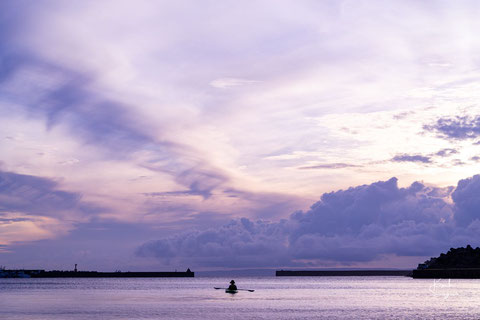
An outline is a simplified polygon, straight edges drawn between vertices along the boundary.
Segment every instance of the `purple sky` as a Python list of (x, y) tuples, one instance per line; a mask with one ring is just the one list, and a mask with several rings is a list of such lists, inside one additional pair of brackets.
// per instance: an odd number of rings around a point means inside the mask
[(0, 2), (0, 264), (12, 268), (71, 268), (75, 263), (88, 270), (161, 270), (182, 269), (340, 267), (413, 267), (424, 259), (456, 246), (480, 245), (480, 101), (480, 4), (476, 1), (113, 1), (17, 1)]

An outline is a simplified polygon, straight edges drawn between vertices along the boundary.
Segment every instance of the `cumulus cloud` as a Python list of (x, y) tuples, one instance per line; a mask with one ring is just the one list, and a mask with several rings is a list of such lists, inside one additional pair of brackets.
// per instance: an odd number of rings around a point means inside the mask
[(480, 219), (480, 197), (477, 196), (480, 194), (480, 175), (476, 175), (470, 178), (464, 179), (459, 181), (456, 189), (452, 194), (452, 198), (455, 204), (454, 208), (455, 212), (455, 219), (458, 224), (462, 226), (466, 226), (476, 220)]
[(400, 155), (396, 155), (392, 160), (392, 161), (397, 162), (416, 162), (427, 163), (431, 163), (431, 160), (429, 156), (417, 155), (402, 154)]
[(285, 249), (286, 221), (275, 223), (260, 221), (253, 222), (245, 217), (231, 222), (219, 228), (195, 232), (146, 243), (137, 249), (137, 256), (152, 256), (168, 262), (179, 258), (183, 260), (191, 259), (194, 264), (200, 265), (233, 267), (262, 266), (280, 265), (286, 263)]
[(429, 125), (425, 125), (424, 128), (425, 130), (437, 133), (442, 137), (450, 139), (461, 140), (477, 138), (480, 134), (480, 116), (470, 117), (472, 116), (457, 116), (455, 117), (446, 117), (438, 119), (435, 124)]
[[(154, 257), (167, 264), (182, 263), (199, 266), (231, 267), (264, 266), (274, 267), (283, 266), (298, 266), (364, 263), (378, 260), (386, 256), (424, 256), (433, 254), (455, 245), (465, 245), (464, 241), (477, 241), (469, 238), (465, 234), (472, 234), (480, 224), (477, 213), (480, 212), (480, 202), (475, 200), (480, 188), (480, 175), (461, 181), (453, 193), (453, 187), (443, 188), (432, 187), (416, 182), (405, 188), (398, 187), (396, 178), (323, 194), (318, 202), (314, 203), (308, 211), (296, 211), (289, 218), (276, 222), (258, 220), (254, 221), (245, 218), (232, 221), (222, 227), (184, 233), (145, 243), (137, 249), (137, 256)], [(454, 201), (453, 205), (448, 199), (451, 195)]]

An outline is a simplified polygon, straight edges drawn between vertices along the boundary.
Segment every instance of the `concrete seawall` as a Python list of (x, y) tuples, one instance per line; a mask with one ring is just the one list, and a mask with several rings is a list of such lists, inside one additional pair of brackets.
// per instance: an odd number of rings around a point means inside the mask
[(61, 271), (55, 270), (51, 271), (39, 270), (2, 270), (0, 273), (0, 278), (139, 278), (174, 277), (194, 277), (195, 273), (190, 271), (186, 272), (108, 272), (86, 271)]
[(32, 278), (64, 278), (68, 277), (75, 278), (123, 278), (146, 277), (194, 277), (194, 272), (80, 272), (61, 272), (52, 271), (48, 272), (40, 273), (36, 275), (32, 275)]
[(406, 276), (411, 274), (412, 270), (289, 270), (276, 270), (276, 276)]
[(412, 270), (412, 278), (438, 278), (436, 279), (445, 278), (480, 279), (480, 268), (464, 268), (462, 269), (434, 269)]

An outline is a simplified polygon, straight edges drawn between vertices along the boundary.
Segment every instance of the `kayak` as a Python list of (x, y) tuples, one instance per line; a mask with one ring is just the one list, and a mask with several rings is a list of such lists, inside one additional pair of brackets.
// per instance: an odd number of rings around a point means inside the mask
[(217, 290), (221, 289), (223, 290), (224, 288), (226, 293), (232, 293), (230, 294), (239, 293), (237, 292), (241, 290), (244, 291), (253, 292), (256, 290), (250, 289), (241, 289), (231, 290), (228, 288), (215, 287), (213, 288)]
[(232, 290), (226, 289), (225, 292), (228, 293), (233, 294), (238, 293), (238, 290)]

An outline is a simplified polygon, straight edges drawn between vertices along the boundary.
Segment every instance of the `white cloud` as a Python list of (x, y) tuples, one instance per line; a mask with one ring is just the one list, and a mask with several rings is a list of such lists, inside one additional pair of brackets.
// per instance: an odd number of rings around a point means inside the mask
[(224, 89), (232, 87), (241, 86), (257, 83), (260, 81), (234, 78), (220, 78), (212, 81), (210, 83), (211, 86), (217, 88)]
[[(293, 2), (262, 1), (248, 4), (232, 1), (227, 3), (126, 1), (84, 1), (76, 3), (53, 1), (35, 8), (21, 28), (10, 26), (16, 59), (3, 61), (27, 62), (24, 66), (13, 66), (1, 84), (2, 92), (0, 130), (3, 136), (23, 137), (24, 142), (0, 139), (5, 167), (28, 174), (63, 178), (63, 184), (115, 209), (108, 215), (127, 221), (140, 220), (138, 213), (165, 204), (157, 200), (145, 203), (141, 193), (190, 194), (180, 206), (196, 212), (220, 212), (228, 206), (236, 216), (246, 209), (254, 219), (262, 200), (238, 199), (247, 194), (295, 194), (299, 203), (328, 190), (387, 178), (393, 171), (407, 184), (421, 177), (441, 185), (448, 185), (472, 172), (476, 165), (468, 160), (478, 154), (474, 146), (461, 142), (455, 145), (422, 132), (422, 125), (434, 122), (437, 117), (465, 112), (474, 115), (479, 113), (478, 62), (480, 40), (474, 31), (479, 29), (479, 20), (466, 3), (422, 3), (398, 1), (387, 5), (369, 2), (347, 1), (336, 3), (307, 1)], [(385, 162), (399, 154), (433, 154), (446, 147), (458, 150), (456, 156), (436, 159), (427, 168), (418, 164)], [(181, 175), (193, 168), (198, 172), (215, 172), (224, 181), (213, 186)], [(57, 95), (52, 97), (63, 101), (60, 113), (46, 107), (53, 102), (50, 93), (74, 88), (79, 96)], [(179, 220), (185, 219), (185, 210), (169, 207), (168, 222), (175, 220), (175, 210), (179, 210)], [(314, 167), (335, 167), (335, 170), (301, 170), (297, 168)], [(244, 190), (244, 194), (231, 197), (226, 189)], [(4, 100), (12, 96), (23, 98), (9, 103)], [(26, 104), (34, 105), (28, 114), (22, 107)], [(137, 176), (149, 176), (150, 180), (134, 180)], [(108, 109), (103, 103), (113, 103), (118, 107)], [(158, 223), (167, 216), (158, 215)]]

